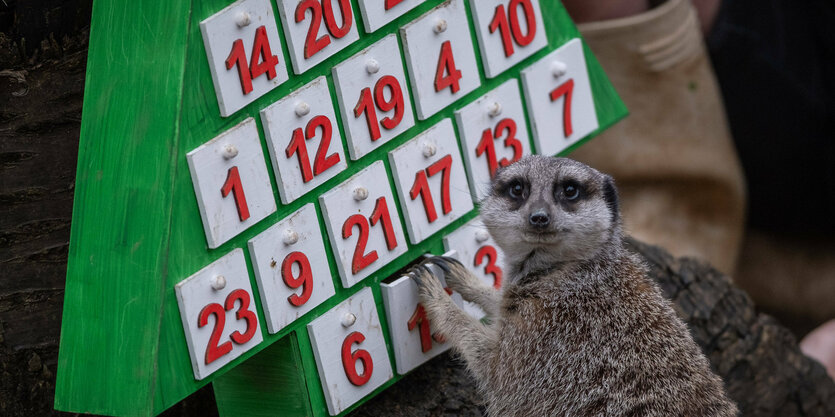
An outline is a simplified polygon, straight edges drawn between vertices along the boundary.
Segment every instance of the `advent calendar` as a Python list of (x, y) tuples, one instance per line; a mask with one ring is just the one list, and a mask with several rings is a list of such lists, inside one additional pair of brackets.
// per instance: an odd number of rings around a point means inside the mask
[[(211, 382), (220, 415), (344, 415), (449, 347), (426, 316), (407, 268), (429, 254), (454, 256), (487, 285), (502, 291), (503, 256), (478, 216), (478, 204), (488, 193), (495, 172), (529, 154), (564, 155), (626, 115), (627, 111), (560, 3), (555, 0), (214, 0), (156, 3), (95, 0), (55, 400), (58, 410), (124, 416), (155, 416)], [(453, 301), (478, 320), (486, 313), (450, 290)]]

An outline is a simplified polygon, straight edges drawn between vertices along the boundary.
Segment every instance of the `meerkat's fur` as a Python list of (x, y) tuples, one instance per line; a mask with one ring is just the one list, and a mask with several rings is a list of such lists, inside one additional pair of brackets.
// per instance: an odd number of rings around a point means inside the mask
[(737, 408), (726, 396), (721, 379), (712, 373), (708, 362), (638, 258), (624, 249), (617, 194), (612, 178), (571, 159), (532, 156), (500, 170), (493, 181), (490, 194), (482, 203), (481, 216), (492, 237), (505, 253), (505, 287), (502, 293), (491, 289), (453, 259), (436, 256), (425, 261), (443, 268), (448, 287), (481, 306), (488, 315), (489, 323), (477, 321), (458, 308), (424, 264), (412, 269), (412, 275), (418, 284), (421, 301), (435, 330), (446, 338), (465, 361), (485, 399), (489, 416), (736, 416)]

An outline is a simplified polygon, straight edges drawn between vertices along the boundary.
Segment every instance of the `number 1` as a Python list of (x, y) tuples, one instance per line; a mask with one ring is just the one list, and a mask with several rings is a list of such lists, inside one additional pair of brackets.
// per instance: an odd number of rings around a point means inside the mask
[(224, 198), (233, 192), (233, 198), (235, 202), (240, 221), (242, 222), (248, 219), (250, 216), (237, 165), (229, 168), (227, 178), (222, 187), (221, 190), (222, 197)]

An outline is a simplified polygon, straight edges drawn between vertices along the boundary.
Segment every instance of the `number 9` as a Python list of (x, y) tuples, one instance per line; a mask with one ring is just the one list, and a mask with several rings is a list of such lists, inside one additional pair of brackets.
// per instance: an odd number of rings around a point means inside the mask
[[(301, 295), (293, 294), (288, 297), (288, 301), (294, 306), (299, 307), (306, 303), (310, 298), (312, 293), (313, 287), (311, 267), (308, 258), (304, 253), (296, 251), (287, 255), (282, 263), (281, 272), (282, 278), (285, 284), (292, 289), (296, 289), (302, 286), (302, 291)], [(292, 268), (294, 264), (298, 264), (299, 268), (299, 275), (294, 277)]]

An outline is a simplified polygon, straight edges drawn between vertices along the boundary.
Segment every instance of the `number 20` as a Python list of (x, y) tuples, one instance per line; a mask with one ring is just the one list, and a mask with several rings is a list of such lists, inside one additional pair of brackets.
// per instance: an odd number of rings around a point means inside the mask
[[(339, 4), (339, 8), (343, 18), (342, 26), (337, 25), (333, 7), (333, 0), (303, 0), (297, 7), (295, 13), (295, 19), (296, 23), (301, 23), (305, 18), (305, 14), (308, 9), (311, 10), (312, 18), (305, 41), (304, 54), (305, 59), (308, 59), (326, 47), (331, 43), (330, 35), (337, 39), (342, 38), (348, 34), (353, 24), (353, 12), (349, 0), (338, 0)], [(328, 33), (325, 34), (318, 38), (317, 37), (322, 20), (324, 20)]]

